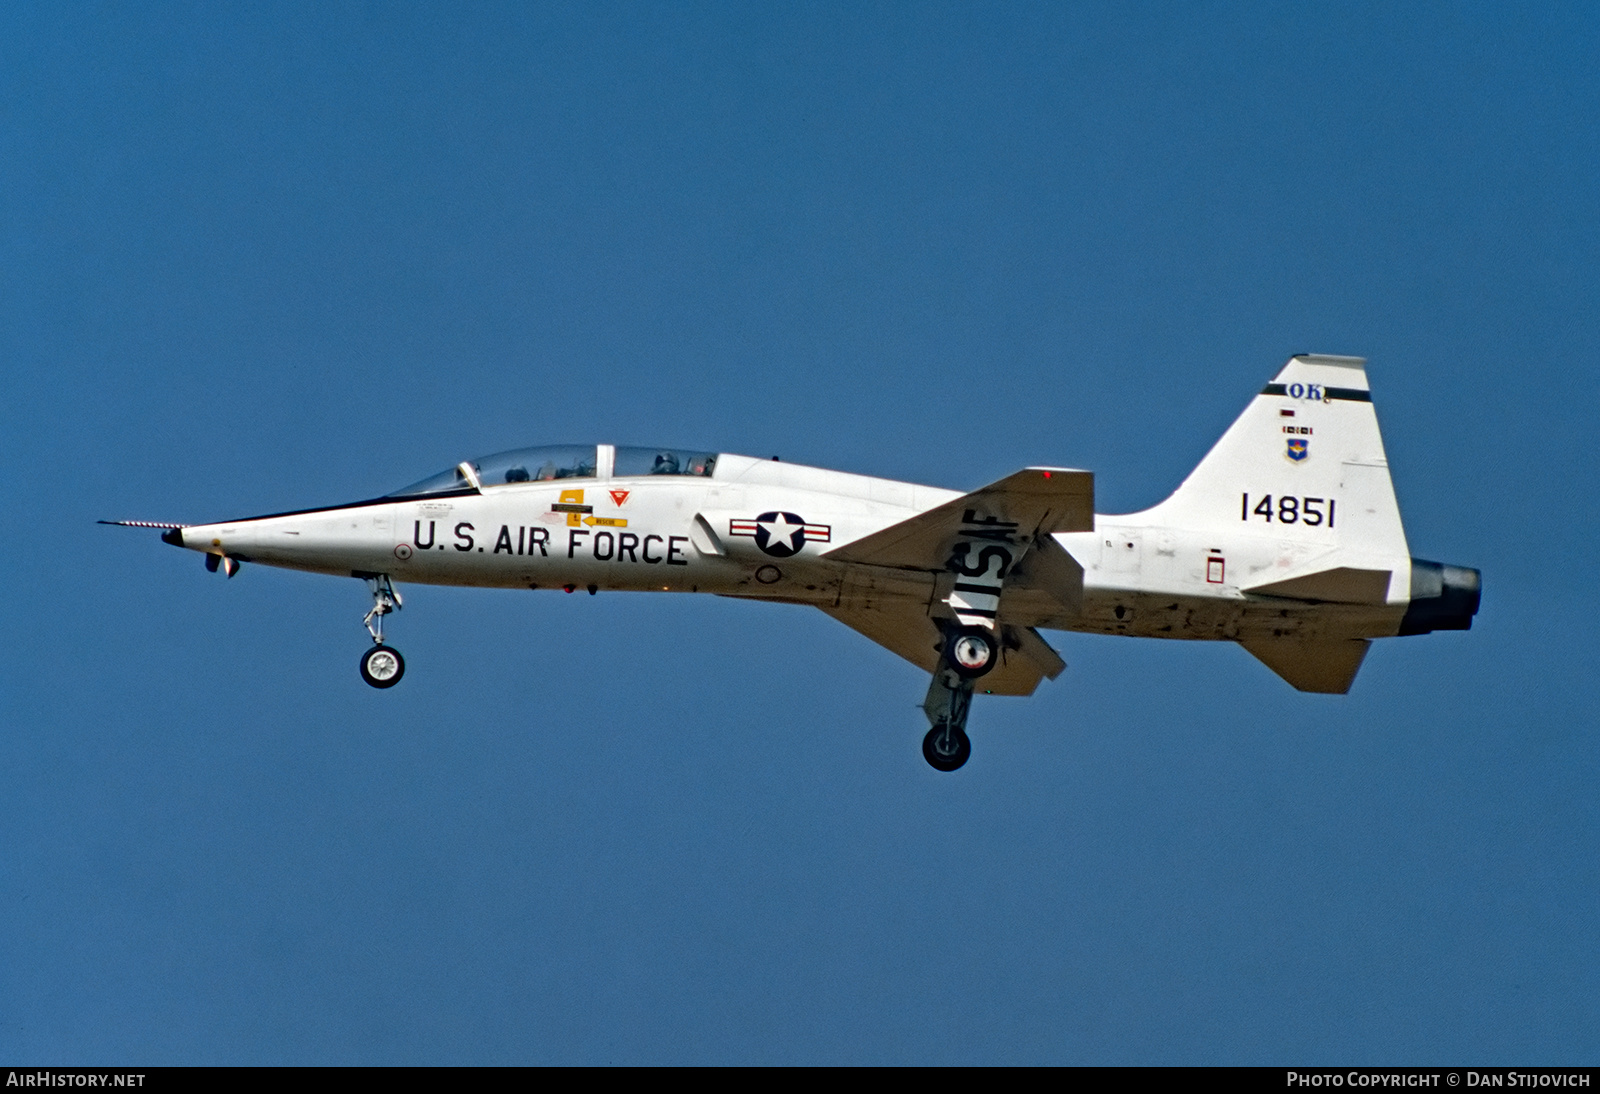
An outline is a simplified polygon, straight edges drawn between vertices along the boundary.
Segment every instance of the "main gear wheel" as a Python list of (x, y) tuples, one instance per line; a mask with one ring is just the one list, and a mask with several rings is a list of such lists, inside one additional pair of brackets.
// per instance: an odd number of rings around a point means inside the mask
[(961, 727), (942, 722), (933, 727), (924, 738), (923, 753), (927, 762), (937, 770), (944, 772), (954, 771), (966, 763), (971, 754), (971, 745), (969, 737)]

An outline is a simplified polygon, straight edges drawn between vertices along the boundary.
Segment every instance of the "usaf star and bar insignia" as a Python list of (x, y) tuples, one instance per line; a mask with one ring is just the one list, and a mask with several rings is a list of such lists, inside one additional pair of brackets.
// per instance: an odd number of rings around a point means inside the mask
[(764, 513), (753, 519), (730, 519), (729, 532), (731, 536), (753, 538), (761, 551), (773, 557), (784, 558), (797, 554), (806, 543), (828, 543), (831, 539), (831, 525), (808, 523), (794, 513), (773, 511)]

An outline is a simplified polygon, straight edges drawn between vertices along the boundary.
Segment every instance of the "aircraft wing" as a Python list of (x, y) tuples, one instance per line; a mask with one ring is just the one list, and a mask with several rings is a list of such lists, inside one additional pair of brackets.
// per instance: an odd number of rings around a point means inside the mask
[(823, 557), (840, 562), (935, 571), (944, 570), (968, 510), (995, 520), (1016, 523), (1019, 540), (1059, 532), (1092, 531), (1094, 527), (1093, 473), (1085, 471), (1059, 468), (1028, 467), (980, 489), (826, 553)]
[[(886, 601), (877, 606), (823, 605), (827, 614), (930, 673), (937, 670), (942, 633), (921, 604)], [(1033, 694), (1043, 677), (1053, 679), (1065, 669), (1065, 663), (1033, 628), (1002, 626), (1001, 663), (976, 682), (976, 691), (986, 694), (1024, 696)]]

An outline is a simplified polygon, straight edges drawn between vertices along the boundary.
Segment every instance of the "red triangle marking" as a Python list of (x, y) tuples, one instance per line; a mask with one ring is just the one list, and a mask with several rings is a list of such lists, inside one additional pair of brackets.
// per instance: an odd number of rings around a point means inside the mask
[(614, 503), (619, 507), (625, 503), (630, 494), (630, 491), (624, 490), (611, 490), (610, 495)]

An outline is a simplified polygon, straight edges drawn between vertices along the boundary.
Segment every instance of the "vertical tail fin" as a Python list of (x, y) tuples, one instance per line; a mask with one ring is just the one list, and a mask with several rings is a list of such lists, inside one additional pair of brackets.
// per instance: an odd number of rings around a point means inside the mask
[(1191, 528), (1272, 535), (1285, 524), (1298, 524), (1297, 540), (1312, 526), (1329, 552), (1321, 556), (1327, 565), (1393, 574), (1385, 599), (1394, 604), (1408, 599), (1409, 554), (1362, 358), (1295, 355), (1251, 403), (1175, 492), (1154, 510), (1164, 523)]

